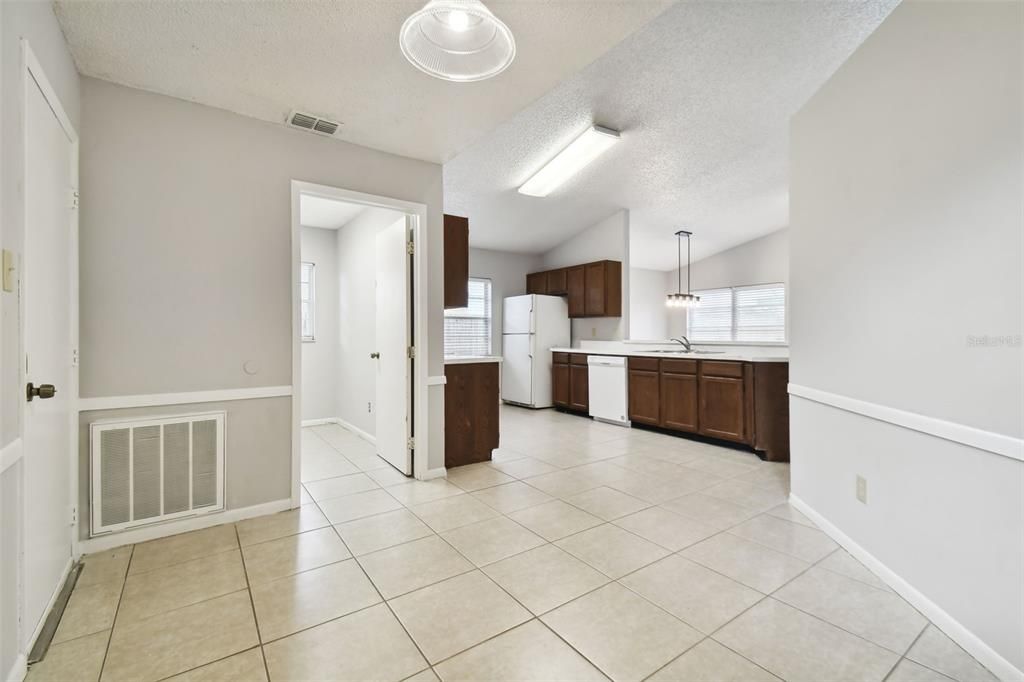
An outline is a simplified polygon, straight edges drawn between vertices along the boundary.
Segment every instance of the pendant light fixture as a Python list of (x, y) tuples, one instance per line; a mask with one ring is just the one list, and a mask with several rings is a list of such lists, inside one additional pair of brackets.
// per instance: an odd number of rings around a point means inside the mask
[(401, 28), (399, 42), (403, 55), (418, 69), (436, 78), (457, 82), (469, 82), (482, 80), (498, 75), (512, 63), (516, 52), (515, 42), (510, 29), (479, 0), (429, 0), (423, 8), (408, 17)]
[[(700, 306), (700, 297), (690, 293), (690, 240), (692, 233), (685, 230), (680, 230), (675, 233), (677, 240), (677, 293), (672, 293), (667, 295), (666, 304), (669, 307), (679, 307), (686, 308)], [(686, 293), (682, 293), (681, 275), (682, 261), (681, 254), (682, 250), (681, 245), (684, 234), (686, 238), (687, 248), (687, 282)]]

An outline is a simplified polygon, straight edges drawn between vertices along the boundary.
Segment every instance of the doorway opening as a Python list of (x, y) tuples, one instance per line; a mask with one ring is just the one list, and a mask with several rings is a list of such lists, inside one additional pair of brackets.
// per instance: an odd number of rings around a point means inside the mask
[(426, 243), (426, 208), (422, 205), (330, 187), (292, 181), (293, 341), (293, 416), (292, 501), (296, 507), (301, 502), (300, 484), (387, 466), (400, 474), (422, 478), (427, 471), (426, 396), (426, 262), (415, 245)]

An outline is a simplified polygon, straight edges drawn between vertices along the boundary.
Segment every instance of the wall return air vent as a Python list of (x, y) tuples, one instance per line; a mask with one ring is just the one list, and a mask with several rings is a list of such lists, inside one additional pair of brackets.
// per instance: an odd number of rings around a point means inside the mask
[(340, 129), (342, 124), (316, 115), (293, 110), (289, 115), (287, 121), (289, 126), (316, 133), (327, 136), (335, 136)]

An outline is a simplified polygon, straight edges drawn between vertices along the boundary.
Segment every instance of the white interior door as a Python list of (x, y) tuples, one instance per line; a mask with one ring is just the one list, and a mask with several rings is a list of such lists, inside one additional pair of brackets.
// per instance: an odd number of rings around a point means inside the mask
[(76, 271), (71, 259), (74, 144), (54, 113), (36, 82), (30, 77), (26, 95), (26, 148), (24, 273), (22, 278), (24, 309), (25, 379), (35, 387), (52, 384), (57, 392), (50, 397), (46, 388), (24, 406), (24, 497), (25, 501), (24, 584), (26, 635), (34, 633), (62, 579), (71, 557), (71, 445), (72, 373), (72, 279)]
[(404, 217), (395, 223), (381, 230), (376, 237), (376, 404), (376, 442), (378, 454), (406, 475), (412, 475), (412, 453), (409, 448), (411, 404), (411, 362), (408, 356), (411, 334), (410, 258), (407, 249), (410, 230)]

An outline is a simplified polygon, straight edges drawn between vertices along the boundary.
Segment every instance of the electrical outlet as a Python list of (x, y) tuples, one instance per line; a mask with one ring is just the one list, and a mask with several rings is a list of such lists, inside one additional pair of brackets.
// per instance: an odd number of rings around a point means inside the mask
[(591, 334), (592, 338), (596, 338), (597, 331), (596, 327), (592, 327), (591, 332)]
[(867, 504), (867, 482), (865, 478), (859, 475), (856, 478), (856, 494), (857, 500), (864, 504)]

